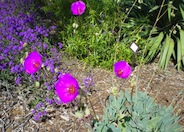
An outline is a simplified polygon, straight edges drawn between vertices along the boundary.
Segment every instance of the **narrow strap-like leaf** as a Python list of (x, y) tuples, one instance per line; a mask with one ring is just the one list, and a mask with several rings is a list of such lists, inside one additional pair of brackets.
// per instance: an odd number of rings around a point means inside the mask
[(159, 62), (159, 66), (164, 69), (166, 68), (169, 62), (169, 61), (174, 49), (174, 43), (173, 39), (169, 36), (167, 35), (165, 40), (164, 43), (163, 48), (161, 49), (163, 49), (161, 53), (160, 61)]
[(181, 59), (182, 55), (181, 48), (181, 42), (179, 38), (177, 38), (177, 60), (176, 58), (177, 62), (177, 69), (179, 70), (181, 67)]
[[(167, 47), (168, 45), (168, 50), (165, 63), (165, 68), (166, 68), (170, 60), (172, 53), (174, 49), (174, 41), (169, 35), (168, 38), (168, 43)], [(167, 38), (166, 37), (166, 39), (167, 39)]]
[(184, 65), (184, 30), (180, 30), (180, 37), (181, 49), (181, 53), (182, 59), (181, 57), (183, 65)]

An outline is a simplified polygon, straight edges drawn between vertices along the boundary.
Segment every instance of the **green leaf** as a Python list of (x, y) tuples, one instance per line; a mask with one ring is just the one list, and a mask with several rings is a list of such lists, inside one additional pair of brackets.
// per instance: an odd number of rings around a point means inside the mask
[(128, 102), (131, 102), (131, 96), (129, 92), (125, 91), (125, 96)]
[(154, 6), (153, 8), (149, 10), (149, 14), (150, 13), (158, 9), (159, 8), (161, 7), (159, 6)]
[(181, 50), (181, 56), (182, 58), (181, 57), (183, 65), (184, 65), (184, 30), (180, 30), (180, 36)]
[(147, 62), (148, 61), (152, 60), (154, 56), (155, 56), (159, 49), (159, 48), (164, 36), (163, 32), (161, 32), (157, 37), (151, 38), (149, 44), (151, 45), (151, 49), (150, 47), (149, 52), (147, 56), (146, 57)]
[(121, 132), (121, 129), (114, 126), (116, 125), (113, 124), (108, 124), (107, 127), (108, 127), (107, 132), (109, 131), (110, 132)]
[(164, 45), (163, 45), (160, 59), (159, 64), (160, 67), (164, 69), (165, 68), (166, 68), (168, 64), (171, 57), (172, 53), (174, 49), (174, 43), (173, 39), (169, 36), (167, 34), (165, 41), (164, 40)]
[[(168, 64), (171, 57), (172, 53), (174, 49), (174, 41), (169, 35), (168, 40), (168, 50), (166, 58), (165, 67), (166, 68)], [(166, 37), (166, 39), (167, 39), (167, 38)]]
[(166, 46), (166, 41), (165, 39), (164, 44), (162, 48), (161, 55), (159, 62), (159, 66), (162, 68), (164, 68), (164, 66), (166, 58), (167, 51), (168, 49), (167, 50), (168, 46)]
[(182, 50), (181, 46), (181, 42), (177, 37), (177, 60), (176, 58), (177, 62), (177, 69), (179, 70), (181, 67), (181, 60), (182, 54), (181, 50)]
[(168, 12), (168, 17), (170, 23), (171, 20), (171, 9), (172, 3), (170, 2), (169, 1), (167, 10)]
[(181, 6), (179, 6), (182, 17), (184, 20), (184, 11)]

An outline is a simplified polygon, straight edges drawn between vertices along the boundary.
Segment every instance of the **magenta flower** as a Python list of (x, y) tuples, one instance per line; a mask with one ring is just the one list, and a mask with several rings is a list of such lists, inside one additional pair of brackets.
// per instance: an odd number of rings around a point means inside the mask
[(130, 65), (125, 61), (119, 61), (115, 63), (114, 66), (114, 71), (116, 75), (117, 76), (124, 79), (129, 77), (132, 72)]
[(29, 74), (32, 74), (36, 72), (40, 69), (42, 62), (42, 58), (40, 54), (37, 52), (36, 51), (29, 53), (30, 54), (26, 57), (28, 58), (25, 58), (24, 63), (24, 67), (25, 71)]
[(55, 91), (56, 93), (59, 97), (62, 102), (65, 103), (71, 102), (73, 100), (77, 97), (79, 89), (79, 86), (77, 80), (72, 76), (68, 73), (66, 74), (61, 75), (57, 83), (56, 84), (55, 89), (56, 87), (56, 91)]
[(81, 15), (85, 12), (86, 6), (84, 2), (82, 1), (75, 1), (77, 2), (73, 2), (71, 6), (71, 10), (73, 15)]

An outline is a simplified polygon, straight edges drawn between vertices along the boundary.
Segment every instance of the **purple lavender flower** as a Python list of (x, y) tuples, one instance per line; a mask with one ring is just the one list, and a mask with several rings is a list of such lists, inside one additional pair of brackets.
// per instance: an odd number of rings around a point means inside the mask
[(47, 44), (45, 42), (43, 45), (43, 49), (46, 49), (47, 48)]
[(48, 91), (52, 90), (52, 87), (51, 86), (47, 86), (47, 90), (50, 90)]
[(36, 110), (34, 108), (32, 111), (32, 114), (35, 114), (36, 112)]
[(63, 46), (64, 45), (60, 42), (58, 42), (59, 48), (62, 48)]
[(16, 80), (16, 83), (17, 85), (20, 84), (21, 78), (19, 75)]
[(33, 74), (31, 74), (31, 78), (35, 81), (36, 81), (35, 75)]
[(101, 20), (99, 20), (100, 25), (103, 21)]
[(43, 102), (39, 102), (36, 106), (37, 109), (39, 109), (44, 106), (44, 103)]
[(53, 99), (49, 99), (48, 96), (46, 99), (45, 97), (45, 101), (49, 104), (51, 105), (55, 102), (54, 101)]
[(40, 119), (40, 116), (36, 114), (36, 116), (35, 114), (33, 118), (36, 122), (37, 121)]
[(43, 115), (47, 115), (47, 111), (44, 110), (43, 113)]
[(94, 84), (93, 80), (91, 76), (84, 78), (83, 83), (84, 83), (86, 88), (89, 88), (90, 86), (94, 86)]
[(54, 98), (54, 100), (57, 105), (61, 105), (62, 103), (62, 101), (60, 99), (56, 98)]
[(37, 113), (37, 114), (40, 118), (43, 114), (41, 111)]
[(52, 73), (56, 72), (55, 71), (54, 68), (54, 65), (52, 64), (49, 65), (50, 71)]
[(35, 115), (33, 117), (34, 120), (37, 121), (45, 115), (47, 115), (47, 113), (44, 109), (44, 111), (39, 111), (38, 113), (34, 113)]
[(44, 84), (46, 87), (50, 85), (49, 84), (48, 82), (44, 82)]
[(50, 26), (51, 31), (52, 30), (55, 30), (56, 28), (56, 26)]
[(16, 73), (21, 72), (19, 70), (19, 68), (20, 70), (19, 65), (16, 65), (11, 67), (11, 71), (12, 73)]
[(10, 68), (13, 64), (12, 60), (11, 62), (10, 60), (8, 64), (9, 66)]

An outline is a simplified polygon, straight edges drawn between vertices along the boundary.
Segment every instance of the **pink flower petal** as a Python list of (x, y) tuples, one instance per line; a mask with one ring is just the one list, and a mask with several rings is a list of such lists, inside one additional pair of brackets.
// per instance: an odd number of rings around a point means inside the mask
[(29, 74), (32, 74), (36, 72), (40, 69), (42, 62), (42, 58), (40, 54), (37, 52), (36, 51), (29, 53), (30, 54), (26, 57), (28, 58), (25, 58), (24, 63), (24, 67), (25, 71)]
[(72, 101), (76, 98), (78, 94), (79, 86), (77, 80), (72, 76), (68, 73), (67, 74), (61, 75), (58, 81), (55, 86), (56, 90), (55, 93), (59, 96), (60, 100), (64, 103), (68, 103)]
[(119, 61), (115, 63), (114, 66), (114, 71), (117, 77), (123, 78), (124, 79), (129, 77), (132, 72), (130, 65), (125, 61)]
[(71, 10), (73, 15), (81, 15), (85, 12), (86, 6), (84, 2), (82, 1), (75, 1), (77, 2), (73, 2), (71, 6)]

